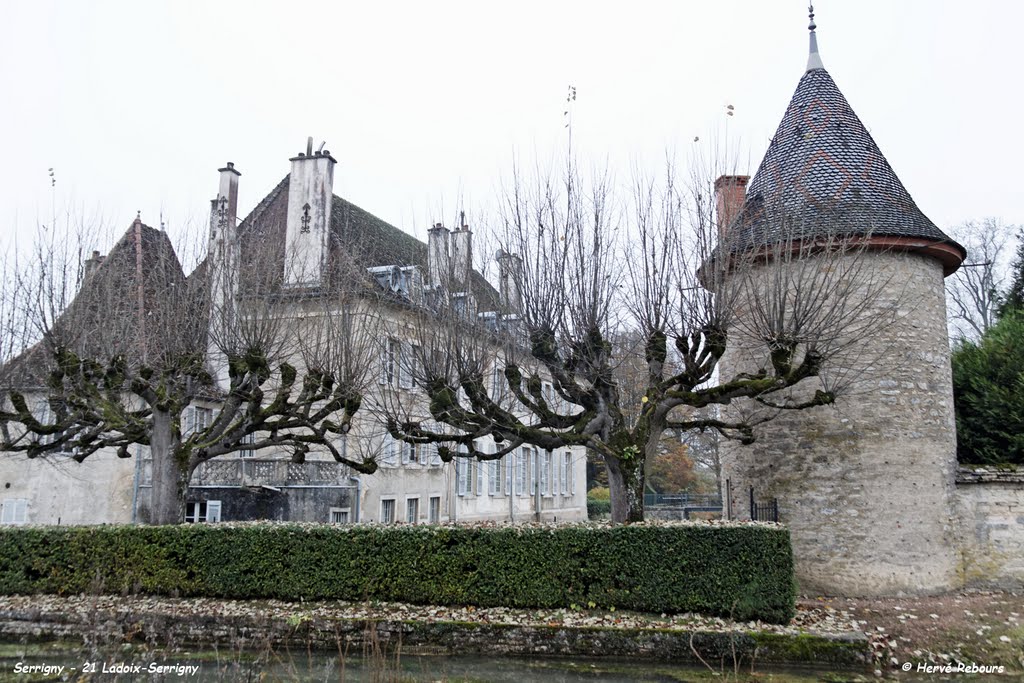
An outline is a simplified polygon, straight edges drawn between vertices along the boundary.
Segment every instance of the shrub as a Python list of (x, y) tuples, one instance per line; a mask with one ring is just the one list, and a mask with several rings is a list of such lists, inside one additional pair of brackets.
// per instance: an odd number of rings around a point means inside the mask
[(793, 566), (788, 530), (773, 525), (641, 524), (622, 526), (581, 525), (556, 527), (374, 526), (227, 524), (219, 525), (63, 527), (6, 528), (0, 531), (0, 594), (83, 593), (100, 584), (106, 593), (134, 593), (238, 599), (320, 600), (324, 599), (397, 601), (422, 604), (496, 606), (527, 608), (611, 608), (656, 612), (694, 612), (782, 623), (794, 614)]
[(588, 497), (587, 504), (588, 518), (593, 520), (610, 515), (611, 509), (611, 504), (609, 500), (596, 499)]

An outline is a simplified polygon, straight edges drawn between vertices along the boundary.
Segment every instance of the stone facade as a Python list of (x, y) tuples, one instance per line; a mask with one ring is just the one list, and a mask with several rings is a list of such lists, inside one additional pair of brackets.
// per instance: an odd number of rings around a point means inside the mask
[[(935, 592), (957, 585), (956, 525), (953, 515), (956, 441), (941, 262), (908, 252), (867, 253), (873, 264), (872, 277), (884, 284), (877, 306), (899, 308), (894, 323), (880, 326), (854, 347), (860, 368), (850, 367), (858, 378), (847, 395), (832, 406), (785, 413), (756, 429), (757, 442), (747, 447), (730, 440), (721, 446), (722, 478), (727, 498), (726, 513), (736, 518), (749, 518), (750, 489), (758, 501), (778, 498), (779, 520), (791, 529), (799, 590), (805, 594), (880, 595)], [(750, 352), (729, 351), (721, 364), (722, 378), (732, 378), (739, 370), (761, 367)], [(868, 315), (883, 315), (885, 310), (873, 310)], [(744, 409), (735, 404), (726, 413)]]
[(961, 580), (967, 585), (1017, 589), (1024, 588), (1024, 470), (999, 470), (975, 467), (961, 468), (956, 477), (956, 499), (961, 529), (962, 546), (959, 552)]

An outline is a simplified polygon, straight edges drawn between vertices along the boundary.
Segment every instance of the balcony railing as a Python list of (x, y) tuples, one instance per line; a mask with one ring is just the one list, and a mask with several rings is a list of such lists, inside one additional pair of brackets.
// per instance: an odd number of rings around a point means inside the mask
[[(312, 461), (299, 464), (288, 460), (244, 458), (210, 460), (200, 465), (194, 473), (190, 482), (191, 486), (251, 487), (268, 486), (279, 487), (290, 486), (317, 486), (348, 485), (351, 470), (343, 464), (330, 461)], [(141, 486), (151, 486), (151, 461), (147, 460), (143, 462)]]

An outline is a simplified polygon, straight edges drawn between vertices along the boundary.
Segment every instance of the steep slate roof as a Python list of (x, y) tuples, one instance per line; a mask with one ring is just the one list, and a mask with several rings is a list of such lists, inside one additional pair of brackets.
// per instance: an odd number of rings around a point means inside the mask
[(789, 238), (799, 239), (839, 229), (848, 234), (869, 234), (873, 237), (913, 238), (937, 244), (946, 244), (959, 251), (961, 261), (967, 253), (921, 212), (827, 71), (821, 67), (812, 33), (812, 52), (808, 70), (801, 79), (780, 124), (748, 189), (744, 204), (729, 230), (735, 245), (731, 249), (744, 249), (778, 240), (783, 230)]
[[(180, 263), (166, 234), (143, 224), (137, 218), (93, 273), (87, 274), (75, 297), (53, 326), (55, 333), (81, 355), (96, 359), (105, 359), (116, 353), (124, 354), (130, 363), (155, 363), (163, 352), (176, 352), (184, 345), (195, 344), (206, 323), (202, 316), (195, 315), (192, 298), (194, 293), (187, 285)], [(41, 386), (52, 363), (47, 348), (41, 341), (15, 359), (5, 368), (16, 385), (24, 387)]]
[[(385, 266), (420, 266), (425, 278), (427, 271), (427, 245), (401, 230), (335, 194), (331, 214), (329, 262), (329, 272), (333, 278), (353, 278), (353, 265), (358, 269), (358, 276), (370, 282), (366, 268)], [(246, 264), (265, 259), (273, 272), (279, 275), (284, 272), (288, 193), (290, 175), (286, 177), (267, 195), (239, 225), (239, 233), (242, 245), (242, 263)], [(498, 310), (499, 295), (480, 273), (473, 271), (471, 286), (480, 311)]]

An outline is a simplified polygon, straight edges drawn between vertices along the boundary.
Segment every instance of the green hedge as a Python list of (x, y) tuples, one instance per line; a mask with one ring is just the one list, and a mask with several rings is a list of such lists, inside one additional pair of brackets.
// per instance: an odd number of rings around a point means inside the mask
[(611, 503), (607, 500), (588, 498), (587, 502), (588, 518), (595, 519), (610, 514), (611, 510)]
[(243, 599), (317, 600), (322, 599), (401, 601), (421, 604), (499, 606), (529, 608), (610, 608), (657, 612), (693, 612), (785, 623), (793, 615), (795, 598), (791, 548), (787, 529), (762, 525), (663, 525), (527, 527), (256, 525), (211, 525), (6, 528), (0, 531), (0, 594), (134, 593)]

